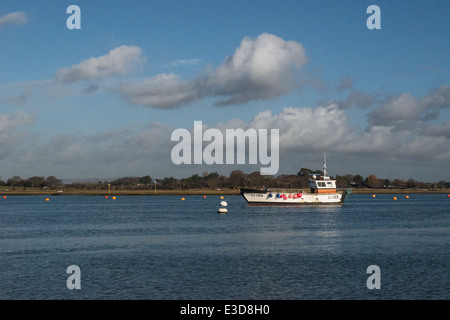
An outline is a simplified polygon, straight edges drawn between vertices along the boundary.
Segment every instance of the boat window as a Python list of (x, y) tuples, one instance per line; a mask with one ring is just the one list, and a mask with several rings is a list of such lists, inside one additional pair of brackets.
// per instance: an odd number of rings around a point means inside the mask
[(332, 183), (331, 182), (327, 182), (328, 185), (332, 185)]

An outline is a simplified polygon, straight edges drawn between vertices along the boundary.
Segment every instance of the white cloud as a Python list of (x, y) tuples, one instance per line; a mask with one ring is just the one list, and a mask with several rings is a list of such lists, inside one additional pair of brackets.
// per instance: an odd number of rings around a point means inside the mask
[[(257, 113), (251, 121), (234, 119), (211, 126), (220, 130), (224, 133), (226, 129), (279, 129), (280, 173), (296, 173), (302, 166), (320, 170), (322, 150), (326, 149), (330, 159), (329, 168), (330, 174), (359, 173), (366, 176), (372, 172), (380, 177), (405, 179), (410, 177), (425, 181), (447, 179), (439, 176), (440, 172), (450, 170), (450, 138), (448, 134), (449, 123), (431, 124), (421, 131), (401, 130), (389, 126), (377, 125), (370, 125), (362, 131), (352, 126), (345, 110), (341, 109), (335, 104), (313, 108), (309, 107), (286, 107), (277, 113), (267, 110)], [(57, 135), (48, 141), (31, 145), (19, 156), (6, 153), (0, 154), (3, 158), (16, 159), (14, 166), (20, 165), (30, 171), (30, 175), (55, 175), (61, 178), (72, 178), (76, 176), (88, 177), (107, 178), (131, 175), (141, 176), (145, 174), (161, 178), (165, 176), (186, 177), (195, 173), (218, 171), (228, 175), (234, 168), (248, 172), (258, 170), (260, 166), (232, 165), (215, 166), (199, 165), (176, 166), (171, 163), (170, 153), (175, 144), (171, 140), (171, 134), (174, 128), (162, 123), (153, 123), (147, 127), (139, 129), (132, 127), (113, 130), (92, 135), (82, 133)], [(10, 132), (21, 133), (17, 129), (34, 121), (31, 116), (19, 112), (0, 117), (0, 143), (2, 150), (13, 150), (20, 136), (11, 136)], [(1, 140), (6, 133), (8, 140)], [(410, 174), (415, 168), (416, 174)], [(426, 173), (423, 166), (427, 166)], [(203, 148), (209, 143), (205, 142)]]
[(110, 178), (126, 176), (135, 176), (150, 174), (154, 177), (170, 167), (170, 136), (172, 128), (164, 124), (152, 123), (146, 127), (136, 130), (136, 128), (121, 128), (92, 135), (81, 133), (65, 133), (55, 136), (49, 140), (28, 148), (14, 165), (18, 165), (30, 171), (30, 175), (55, 175), (60, 178)]
[(426, 135), (431, 136), (438, 137), (442, 136), (450, 139), (450, 121), (447, 122), (442, 124), (430, 124), (423, 130), (423, 134)]
[[(227, 58), (224, 63), (215, 69), (211, 69), (206, 76), (198, 77), (187, 81), (183, 81), (173, 74), (162, 74), (139, 83), (133, 82), (122, 85), (117, 88), (123, 97), (134, 104), (140, 104), (154, 108), (176, 108), (195, 100), (207, 97), (217, 97), (221, 99), (215, 103), (221, 105), (239, 104), (254, 100), (276, 98), (292, 91), (300, 86), (296, 78), (300, 69), (307, 61), (303, 47), (300, 43), (292, 41), (286, 41), (281, 38), (271, 34), (263, 33), (255, 39), (245, 37), (233, 55)], [(136, 99), (134, 95), (137, 91), (140, 98)]]
[(165, 64), (164, 66), (167, 67), (184, 67), (195, 66), (202, 62), (201, 61), (200, 59), (179, 59)]
[(398, 129), (413, 129), (423, 125), (424, 122), (438, 118), (441, 110), (446, 108), (450, 108), (450, 85), (445, 85), (440, 87), (433, 92), (421, 98), (417, 98), (408, 93), (403, 93), (399, 95), (391, 97), (375, 108), (369, 115), (369, 120), (372, 125), (394, 126)]
[(286, 41), (281, 38), (271, 34), (263, 33), (255, 39), (247, 37), (243, 39), (239, 48), (237, 48), (233, 56), (227, 59), (210, 77), (208, 83), (211, 88), (215, 88), (214, 93), (215, 96), (224, 96), (225, 100), (220, 101), (219, 104), (233, 104), (244, 103), (256, 99), (268, 99), (280, 96), (289, 92), (295, 88), (297, 84), (295, 77), (300, 69), (307, 61), (304, 49), (300, 43), (292, 41)]
[(26, 24), (27, 20), (26, 16), (24, 12), (13, 12), (6, 15), (0, 17), (0, 28), (12, 25), (22, 25)]
[(16, 129), (21, 126), (33, 124), (35, 120), (34, 116), (32, 116), (21, 111), (18, 111), (11, 114), (8, 114), (0, 115), (0, 134), (4, 134), (8, 132), (14, 131)]
[(35, 123), (35, 117), (31, 115), (25, 113), (21, 111), (18, 111), (11, 114), (6, 114), (0, 115), (0, 160), (8, 157), (13, 158), (17, 155), (18, 150), (22, 148), (22, 143), (24, 143), (29, 136), (25, 131), (21, 130), (22, 127), (31, 125)]
[(161, 74), (151, 78), (142, 83), (122, 83), (118, 88), (119, 93), (126, 99), (133, 104), (151, 106), (155, 108), (173, 108), (188, 103), (197, 99), (198, 97), (198, 93), (194, 83), (181, 81), (178, 75), (172, 74)]
[[(394, 127), (381, 125), (369, 125), (363, 132), (351, 125), (346, 113), (335, 104), (313, 108), (307, 107), (301, 108), (287, 107), (275, 115), (269, 110), (258, 113), (253, 120), (246, 122), (236, 119), (214, 126), (222, 131), (228, 128), (280, 129), (280, 173), (296, 173), (303, 166), (308, 166), (305, 162), (315, 155), (318, 160), (323, 150), (327, 150), (334, 159), (332, 166), (340, 171), (333, 173), (362, 173), (367, 174), (374, 173), (390, 178), (402, 177), (402, 169), (407, 164), (421, 169), (424, 163), (430, 164), (430, 175), (436, 175), (435, 169), (440, 167), (449, 169), (450, 151), (449, 124), (430, 126), (426, 129), (426, 134), (422, 134), (416, 130), (400, 130)], [(413, 178), (429, 181), (430, 177), (419, 171), (415, 174)], [(320, 169), (320, 162), (315, 161), (313, 165)], [(352, 165), (347, 164), (352, 158)]]
[(131, 72), (135, 66), (143, 61), (143, 58), (141, 57), (142, 51), (138, 46), (129, 46), (123, 45), (112, 50), (107, 54), (103, 56), (90, 58), (70, 67), (63, 68), (57, 71), (55, 79), (62, 82), (71, 83), (79, 81), (105, 78), (118, 75), (125, 75)]

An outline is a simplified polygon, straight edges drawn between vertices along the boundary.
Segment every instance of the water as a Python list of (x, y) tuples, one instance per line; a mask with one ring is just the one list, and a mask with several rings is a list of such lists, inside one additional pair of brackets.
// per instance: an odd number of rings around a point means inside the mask
[[(346, 299), (450, 299), (450, 199), (445, 195), (413, 195), (409, 199), (399, 196), (397, 202), (392, 199), (393, 195), (350, 195), (343, 207), (249, 207), (239, 195), (228, 199), (228, 214), (217, 214), (221, 199), (217, 196), (186, 196), (186, 201), (181, 201), (179, 196), (168, 197), (122, 196), (115, 199), (91, 196), (54, 196), (47, 202), (43, 196), (12, 196), (0, 200), (0, 299), (67, 299), (230, 300), (234, 299), (257, 300)], [(66, 283), (69, 275), (66, 271), (69, 265), (77, 265), (81, 272), (81, 290), (68, 290)], [(381, 289), (369, 290), (366, 283), (369, 275), (366, 268), (376, 264), (380, 269)]]

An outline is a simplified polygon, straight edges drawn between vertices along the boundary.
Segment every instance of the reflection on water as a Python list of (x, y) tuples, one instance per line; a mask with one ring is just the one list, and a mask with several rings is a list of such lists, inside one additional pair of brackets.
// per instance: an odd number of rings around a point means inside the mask
[[(442, 195), (413, 195), (411, 199), (394, 201), (390, 195), (381, 195), (374, 198), (368, 195), (351, 195), (343, 206), (279, 207), (249, 207), (240, 196), (228, 200), (228, 214), (218, 214), (219, 197), (186, 197), (186, 201), (180, 201), (179, 197), (119, 197), (115, 200), (98, 197), (54, 197), (47, 203), (40, 197), (9, 197), (0, 203), (0, 299), (449, 299), (449, 282), (450, 222), (447, 198)], [(68, 290), (66, 268), (72, 264), (80, 266), (82, 278), (82, 290)], [(380, 266), (382, 277), (382, 289), (368, 291), (366, 268), (374, 264)]]

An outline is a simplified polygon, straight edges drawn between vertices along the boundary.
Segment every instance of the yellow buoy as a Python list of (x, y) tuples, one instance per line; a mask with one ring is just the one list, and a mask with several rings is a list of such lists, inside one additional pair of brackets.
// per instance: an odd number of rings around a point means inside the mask
[(377, 195), (372, 195), (373, 198), (377, 197), (375, 196)]
[(393, 200), (397, 200), (397, 197), (393, 197)]
[[(220, 199), (224, 199), (223, 195), (222, 197), (221, 195)], [(449, 194), (449, 196), (450, 196), (450, 195)]]
[(186, 200), (184, 199), (186, 198), (181, 198), (182, 201)]
[(116, 200), (116, 197), (114, 196), (111, 198), (114, 200)]
[(404, 198), (409, 199), (409, 195), (405, 195), (407, 196)]

